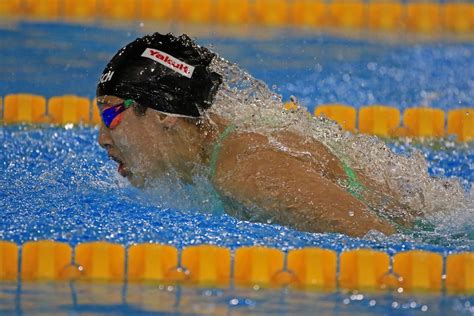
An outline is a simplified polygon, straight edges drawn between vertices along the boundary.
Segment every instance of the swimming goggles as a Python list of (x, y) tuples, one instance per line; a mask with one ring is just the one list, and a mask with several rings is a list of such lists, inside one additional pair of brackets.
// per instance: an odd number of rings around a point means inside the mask
[(105, 126), (110, 129), (114, 129), (121, 122), (123, 115), (122, 113), (127, 109), (134, 104), (134, 100), (128, 99), (117, 104), (111, 105), (106, 104), (99, 101), (97, 101), (98, 106), (101, 113), (102, 120)]

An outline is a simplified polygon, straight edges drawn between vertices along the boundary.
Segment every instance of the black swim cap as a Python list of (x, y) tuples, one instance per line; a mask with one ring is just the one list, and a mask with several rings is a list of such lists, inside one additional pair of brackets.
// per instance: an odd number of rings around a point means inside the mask
[(96, 90), (96, 96), (112, 95), (125, 99), (132, 99), (140, 104), (163, 112), (196, 117), (200, 116), (200, 109), (205, 109), (211, 106), (214, 97), (223, 78), (218, 73), (210, 71), (209, 66), (216, 54), (203, 47), (198, 46), (186, 34), (176, 37), (171, 34), (163, 35), (159, 33), (154, 33), (137, 39), (121, 49), (108, 64), (102, 74)]

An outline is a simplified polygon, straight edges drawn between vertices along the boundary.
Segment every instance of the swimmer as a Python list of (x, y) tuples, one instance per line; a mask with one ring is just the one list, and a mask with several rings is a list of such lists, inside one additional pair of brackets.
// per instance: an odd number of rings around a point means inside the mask
[[(361, 237), (373, 229), (388, 235), (411, 225), (419, 213), (399, 199), (391, 187), (373, 179), (357, 166), (357, 162), (318, 140), (299, 133), (297, 127), (290, 128), (281, 120), (270, 123), (271, 128), (256, 128), (251, 122), (271, 121), (271, 117), (240, 111), (243, 103), (228, 96), (236, 90), (215, 65), (219, 60), (215, 53), (194, 43), (188, 36), (156, 33), (135, 40), (121, 49), (108, 64), (99, 81), (96, 94), (99, 108), (103, 121), (99, 134), (99, 143), (118, 164), (118, 172), (137, 187), (145, 187), (152, 180), (173, 172), (184, 182), (192, 183), (193, 177), (204, 170), (224, 204), (226, 213), (242, 219), (257, 221), (268, 221), (310, 232), (336, 232)], [(307, 117), (308, 125), (319, 119)], [(250, 119), (246, 123), (244, 116)]]

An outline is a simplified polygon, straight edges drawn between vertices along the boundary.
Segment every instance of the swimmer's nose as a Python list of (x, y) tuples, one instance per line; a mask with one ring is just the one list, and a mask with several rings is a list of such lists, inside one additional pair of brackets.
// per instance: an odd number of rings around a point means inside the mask
[(107, 128), (103, 125), (100, 126), (98, 140), (100, 146), (107, 150), (108, 149), (113, 146), (113, 141), (110, 135), (110, 132), (108, 128)]

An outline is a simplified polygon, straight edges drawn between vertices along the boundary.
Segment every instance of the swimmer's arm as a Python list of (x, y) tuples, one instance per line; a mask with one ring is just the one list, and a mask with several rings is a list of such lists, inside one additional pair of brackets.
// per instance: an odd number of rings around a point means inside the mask
[(314, 170), (311, 166), (288, 155), (263, 146), (255, 146), (250, 152), (245, 150), (245, 146), (238, 148), (243, 144), (256, 143), (255, 138), (250, 142), (244, 139), (234, 138), (228, 141), (217, 164), (217, 170), (214, 181), (218, 190), (223, 194), (249, 207), (256, 205), (265, 211), (278, 223), (292, 226), (302, 230), (314, 232), (340, 232), (355, 236), (362, 236), (371, 229), (376, 229), (384, 233), (389, 234), (394, 232), (393, 227), (370, 212), (364, 204)]

